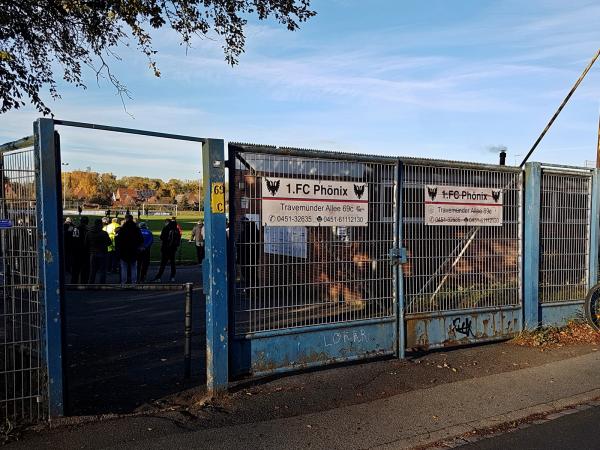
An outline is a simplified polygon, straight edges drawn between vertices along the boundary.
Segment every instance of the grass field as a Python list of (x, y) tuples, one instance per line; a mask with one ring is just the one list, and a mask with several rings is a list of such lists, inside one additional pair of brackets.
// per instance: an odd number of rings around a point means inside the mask
[[(186, 211), (178, 214), (177, 221), (183, 229), (183, 234), (181, 244), (177, 256), (178, 263), (193, 263), (197, 262), (195, 244), (189, 242), (192, 229), (199, 219), (203, 218), (203, 212), (194, 212)], [(160, 234), (165, 222), (165, 219), (169, 216), (141, 216), (140, 221), (145, 222), (154, 235), (154, 243), (151, 249), (151, 261), (160, 261)], [(91, 224), (100, 216), (88, 216)], [(75, 224), (79, 223), (79, 217), (70, 215)]]
[[(177, 215), (177, 221), (183, 229), (183, 234), (181, 244), (178, 253), (178, 261), (185, 262), (197, 262), (195, 244), (189, 242), (193, 226), (203, 217), (203, 213), (199, 212), (190, 212), (186, 211)], [(160, 234), (165, 222), (165, 216), (141, 216), (140, 221), (145, 222), (154, 235), (154, 243), (151, 250), (151, 261), (160, 261)]]

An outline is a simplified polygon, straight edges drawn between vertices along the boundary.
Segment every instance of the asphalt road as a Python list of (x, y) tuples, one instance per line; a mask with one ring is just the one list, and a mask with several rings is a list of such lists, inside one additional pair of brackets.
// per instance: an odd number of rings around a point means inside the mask
[(472, 444), (461, 446), (461, 450), (524, 449), (532, 450), (573, 449), (600, 449), (600, 437), (598, 430), (600, 423), (600, 407), (591, 407), (590, 409), (563, 416), (538, 425), (534, 425), (495, 437), (482, 440)]
[[(184, 292), (145, 291), (67, 291), (65, 297), (66, 335), (66, 366), (67, 410), (69, 415), (81, 415), (131, 412), (164, 396), (175, 393), (187, 388), (205, 384), (205, 355), (204, 300), (198, 287), (194, 290), (193, 303), (192, 380), (183, 380), (184, 312)], [(199, 266), (180, 267), (177, 282), (198, 281)]]

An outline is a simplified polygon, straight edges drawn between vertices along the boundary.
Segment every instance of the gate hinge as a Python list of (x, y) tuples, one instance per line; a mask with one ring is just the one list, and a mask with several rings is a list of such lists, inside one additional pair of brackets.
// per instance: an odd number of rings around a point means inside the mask
[(399, 247), (401, 248), (394, 248), (390, 249), (388, 255), (390, 259), (392, 264), (404, 264), (408, 262), (407, 250), (403, 247)]

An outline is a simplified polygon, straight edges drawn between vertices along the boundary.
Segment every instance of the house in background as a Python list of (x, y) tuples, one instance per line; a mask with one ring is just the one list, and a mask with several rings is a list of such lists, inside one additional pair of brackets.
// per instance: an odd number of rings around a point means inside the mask
[(152, 198), (156, 198), (155, 195), (156, 191), (151, 189), (139, 189), (127, 188), (119, 187), (113, 195), (113, 206), (126, 206), (128, 207), (138, 205)]

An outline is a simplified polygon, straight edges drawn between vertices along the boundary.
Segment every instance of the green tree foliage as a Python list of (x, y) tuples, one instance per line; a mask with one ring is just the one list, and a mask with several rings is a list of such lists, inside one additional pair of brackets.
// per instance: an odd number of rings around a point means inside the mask
[(189, 48), (194, 37), (207, 37), (221, 40), (226, 62), (236, 64), (245, 46), (244, 30), (248, 17), (254, 16), (262, 20), (271, 18), (292, 31), (315, 14), (310, 8), (310, 0), (42, 0), (0, 0), (0, 113), (24, 106), (27, 98), (43, 115), (51, 112), (40, 96), (43, 89), (47, 88), (52, 98), (59, 98), (57, 76), (79, 87), (85, 87), (82, 70), (86, 66), (91, 68), (98, 78), (106, 78), (115, 86), (121, 96), (128, 95), (127, 89), (111, 71), (109, 64), (119, 57), (115, 50), (122, 45), (135, 45), (148, 59), (149, 65), (155, 76), (161, 76), (154, 57), (156, 53), (152, 43), (152, 31), (166, 27), (170, 28), (179, 34), (182, 44)]

